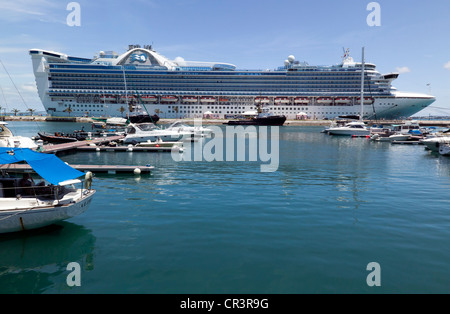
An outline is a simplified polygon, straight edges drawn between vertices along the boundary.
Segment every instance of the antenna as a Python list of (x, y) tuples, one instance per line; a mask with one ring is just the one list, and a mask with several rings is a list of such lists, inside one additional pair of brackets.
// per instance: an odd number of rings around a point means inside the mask
[(364, 80), (365, 64), (364, 51), (364, 47), (362, 47), (362, 59), (361, 78), (361, 91), (360, 102), (361, 106), (360, 117), (360, 121), (363, 121), (364, 101)]

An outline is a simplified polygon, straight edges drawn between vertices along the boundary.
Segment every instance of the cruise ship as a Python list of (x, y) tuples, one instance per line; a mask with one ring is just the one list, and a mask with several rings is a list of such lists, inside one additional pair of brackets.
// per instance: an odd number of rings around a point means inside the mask
[(435, 97), (426, 94), (397, 91), (392, 82), (399, 77), (399, 73), (380, 74), (374, 64), (354, 61), (347, 48), (340, 64), (325, 66), (316, 66), (297, 61), (291, 54), (276, 70), (241, 70), (231, 63), (189, 61), (179, 58), (171, 60), (157, 52), (149, 45), (130, 45), (128, 51), (120, 55), (112, 51), (101, 51), (92, 58), (80, 58), (57, 52), (38, 49), (29, 49), (39, 96), (48, 114), (54, 116), (72, 116), (109, 117), (124, 116), (142, 109), (150, 115), (156, 114), (163, 118), (199, 118), (203, 117), (228, 119), (247, 114), (260, 106), (277, 115), (284, 115), (289, 119), (296, 119), (300, 115), (312, 119), (332, 119), (339, 116), (360, 115), (368, 119), (383, 119), (406, 118), (422, 110), (435, 101)]

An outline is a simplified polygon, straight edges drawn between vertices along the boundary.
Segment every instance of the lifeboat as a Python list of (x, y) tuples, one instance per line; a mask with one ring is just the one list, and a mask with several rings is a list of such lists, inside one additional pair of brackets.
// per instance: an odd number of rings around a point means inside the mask
[(174, 102), (178, 101), (178, 98), (174, 96), (161, 96), (161, 102)]
[(295, 97), (294, 103), (303, 104), (308, 104), (310, 101), (310, 99), (306, 97), (297, 97), (296, 99)]
[(129, 101), (136, 100), (136, 97), (133, 95), (123, 95), (120, 97), (122, 101), (126, 101), (127, 100)]
[(335, 98), (335, 103), (338, 104), (346, 104), (350, 103), (350, 98), (346, 97), (339, 97)]
[[(375, 100), (371, 97), (364, 97), (363, 103), (366, 104), (372, 104), (374, 101)], [(357, 99), (358, 104), (359, 102), (360, 104), (361, 99), (359, 96)]]
[(116, 99), (116, 97), (112, 95), (103, 95), (100, 97), (101, 101), (115, 101)]
[(183, 102), (189, 102), (187, 103), (197, 102), (197, 97), (193, 96), (186, 96), (182, 98)]
[(290, 102), (288, 97), (278, 97), (276, 98), (275, 99), (275, 103), (280, 104), (286, 104)]
[(146, 95), (139, 97), (143, 100), (141, 101), (148, 102), (155, 102), (157, 101), (157, 97), (153, 95)]
[(333, 100), (331, 99), (333, 98), (327, 97), (319, 97), (321, 98), (317, 98), (317, 103), (320, 104), (331, 104)]
[(255, 103), (269, 103), (270, 101), (271, 100), (267, 97), (256, 97), (255, 99)]
[(217, 100), (214, 97), (210, 96), (203, 96), (205, 97), (201, 97), (201, 102), (212, 103), (213, 103)]

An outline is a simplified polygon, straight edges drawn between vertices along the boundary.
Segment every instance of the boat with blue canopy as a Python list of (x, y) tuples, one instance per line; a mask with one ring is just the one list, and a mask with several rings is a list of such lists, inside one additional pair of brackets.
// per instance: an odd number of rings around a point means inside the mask
[[(0, 147), (0, 164), (3, 165), (0, 178), (0, 233), (23, 231), (47, 226), (83, 213), (88, 207), (96, 191), (91, 189), (92, 181), (92, 173), (84, 173), (73, 168), (54, 155), (36, 152), (27, 148), (14, 148)], [(8, 165), (16, 163), (27, 163), (42, 180), (40, 183), (35, 183), (33, 177), (29, 171), (18, 176), (8, 173)], [(79, 179), (84, 175), (84, 180)], [(79, 184), (79, 189), (75, 186)]]

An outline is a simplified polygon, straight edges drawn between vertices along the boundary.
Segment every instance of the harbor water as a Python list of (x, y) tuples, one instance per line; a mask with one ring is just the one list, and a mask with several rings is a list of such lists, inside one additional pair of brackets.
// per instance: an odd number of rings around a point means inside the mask
[[(42, 229), (24, 233), (0, 235), (0, 293), (128, 293), (171, 294), (250, 293), (255, 294), (342, 293), (450, 293), (450, 158), (425, 151), (421, 145), (396, 145), (372, 142), (365, 138), (335, 137), (320, 133), (322, 127), (285, 126), (279, 128), (279, 164), (276, 172), (261, 172), (261, 161), (175, 161), (169, 153), (119, 152), (88, 152), (60, 155), (61, 159), (73, 164), (153, 165), (156, 169), (149, 175), (119, 174), (97, 174), (92, 182), (97, 194), (86, 212), (67, 221)], [(64, 123), (10, 122), (9, 126), (15, 135), (36, 136), (38, 131), (72, 131), (83, 126), (88, 131), (90, 124)], [(75, 262), (81, 266), (81, 285), (72, 287), (67, 285), (67, 264)], [(367, 285), (372, 270), (366, 267), (373, 262), (379, 264), (380, 286)]]

